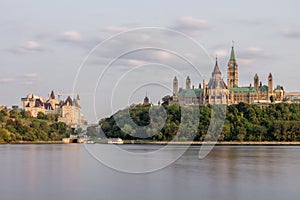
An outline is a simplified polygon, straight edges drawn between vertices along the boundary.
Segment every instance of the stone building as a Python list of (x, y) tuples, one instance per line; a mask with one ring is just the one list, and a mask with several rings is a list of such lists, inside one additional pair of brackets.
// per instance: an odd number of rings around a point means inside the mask
[(24, 110), (30, 112), (32, 117), (37, 117), (37, 116), (39, 112), (46, 114), (55, 114), (59, 115), (59, 121), (64, 122), (68, 125), (75, 128), (76, 127), (80, 125), (82, 121), (81, 119), (81, 115), (80, 110), (81, 110), (80, 103), (80, 99), (78, 94), (77, 97), (72, 100), (70, 96), (69, 95), (65, 101), (63, 101), (57, 100), (53, 91), (52, 91), (48, 99), (42, 97), (34, 94), (28, 94), (25, 98), (21, 98), (21, 105)]
[(203, 80), (203, 87), (200, 83), (198, 89), (191, 85), (191, 80), (189, 76), (187, 76), (186, 81), (186, 89), (180, 88), (178, 90), (178, 81), (176, 76), (173, 80), (173, 93), (172, 98), (170, 103), (174, 104), (178, 103), (182, 105), (189, 105), (198, 104), (202, 105), (213, 104), (237, 104), (241, 102), (253, 104), (254, 103), (265, 103), (276, 102), (284, 100), (285, 94), (283, 87), (279, 85), (275, 88), (274, 87), (272, 74), (270, 73), (267, 79), (268, 83), (267, 85), (263, 85), (259, 78), (257, 74), (254, 75), (254, 82), (248, 86), (239, 86), (238, 73), (238, 66), (235, 55), (234, 48), (232, 46), (229, 61), (227, 67), (227, 85), (224, 81), (216, 58), (216, 63), (212, 73), (211, 79), (209, 81), (207, 85), (205, 80)]

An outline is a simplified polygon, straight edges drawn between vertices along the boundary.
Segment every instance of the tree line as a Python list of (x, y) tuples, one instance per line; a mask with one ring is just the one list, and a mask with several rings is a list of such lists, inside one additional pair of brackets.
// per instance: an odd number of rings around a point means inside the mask
[[(172, 140), (183, 141), (203, 141), (206, 137), (206, 140), (233, 141), (300, 141), (300, 104), (290, 104), (284, 103), (274, 104), (270, 104), (262, 106), (251, 104), (241, 103), (234, 105), (230, 105), (226, 107), (226, 115), (225, 120), (221, 122), (219, 134), (217, 135), (212, 131), (208, 131), (211, 124), (219, 124), (212, 119), (212, 106), (184, 106), (163, 104), (163, 106), (147, 106), (140, 105), (122, 110), (111, 116), (103, 119), (98, 122), (102, 130), (107, 137), (118, 137), (129, 140), (140, 139), (159, 141), (168, 141)], [(161, 115), (161, 108), (165, 108), (165, 115)], [(157, 112), (159, 113), (152, 118), (150, 113), (154, 113)], [(163, 123), (163, 127), (160, 128), (161, 123)], [(181, 111), (185, 108), (185, 112)]]
[(9, 111), (7, 110), (0, 110), (0, 143), (12, 143), (20, 141), (56, 141), (60, 140), (65, 137), (67, 137), (71, 134), (73, 130), (69, 129), (66, 124), (62, 122), (58, 122), (58, 115), (46, 114), (39, 112), (36, 118), (31, 117), (31, 112), (23, 110), (19, 111), (18, 109), (13, 109)]

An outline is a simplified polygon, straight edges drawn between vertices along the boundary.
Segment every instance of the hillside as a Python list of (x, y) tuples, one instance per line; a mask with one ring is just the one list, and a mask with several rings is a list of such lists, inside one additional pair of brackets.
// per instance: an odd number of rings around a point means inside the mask
[(57, 116), (53, 115), (44, 115), (43, 113), (39, 113), (37, 118), (30, 117), (30, 113), (24, 111), (19, 111), (16, 109), (10, 111), (2, 110), (0, 112), (0, 143), (16, 143), (22, 141), (29, 141), (33, 142), (42, 141), (58, 141), (65, 137), (69, 136), (72, 130), (68, 129), (66, 124), (62, 122), (57, 122)]
[[(165, 121), (163, 117), (158, 117), (150, 119), (149, 114), (149, 106), (140, 106), (129, 108), (119, 111), (115, 115), (108, 118), (102, 119), (99, 123), (107, 137), (119, 137), (123, 139), (141, 139), (159, 141), (169, 141), (173, 139), (180, 141), (203, 141), (205, 137), (214, 141), (215, 137), (213, 133), (206, 134), (208, 129), (211, 117), (211, 108), (208, 106), (199, 106), (199, 122), (194, 122), (193, 119), (198, 113), (195, 113), (196, 107), (190, 107), (189, 114), (181, 117), (181, 108), (177, 105), (164, 106), (167, 113)], [(283, 103), (277, 104), (271, 104), (266, 107), (241, 103), (240, 104), (228, 106), (226, 112), (226, 118), (221, 134), (218, 138), (219, 141), (300, 141), (300, 104), (287, 104)], [(161, 130), (157, 132), (157, 127), (153, 126), (148, 126), (150, 121), (154, 124), (157, 122), (165, 122)], [(125, 114), (129, 112), (132, 119), (139, 127), (134, 129), (130, 122), (130, 118)], [(159, 110), (159, 106), (152, 107), (152, 111)], [(118, 125), (116, 124), (114, 116), (118, 119)], [(121, 122), (124, 132), (119, 128)], [(196, 123), (197, 129), (192, 128)], [(185, 123), (181, 123), (181, 120), (185, 120)], [(147, 126), (146, 130), (143, 126)], [(184, 132), (178, 130), (185, 130)]]

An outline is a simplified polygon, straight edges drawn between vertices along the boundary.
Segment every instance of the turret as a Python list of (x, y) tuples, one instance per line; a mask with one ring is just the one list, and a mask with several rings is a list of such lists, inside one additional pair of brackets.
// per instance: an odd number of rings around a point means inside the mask
[(256, 91), (258, 91), (259, 85), (259, 78), (257, 74), (255, 74), (254, 79), (254, 87)]
[(272, 94), (273, 90), (273, 78), (271, 73), (269, 73), (268, 80), (268, 94)]
[(191, 89), (191, 81), (189, 76), (187, 76), (186, 81), (186, 89), (189, 90)]
[(80, 99), (79, 94), (77, 94), (76, 101), (79, 106), (80, 106)]
[(207, 92), (207, 88), (206, 81), (204, 78), (203, 83), (203, 90), (204, 96), (205, 96)]
[(55, 95), (53, 89), (50, 95), (50, 99), (55, 99)]
[(173, 80), (173, 96), (177, 96), (178, 94), (178, 81), (176, 75)]
[(228, 88), (238, 87), (238, 66), (236, 60), (234, 51), (234, 47), (232, 46), (230, 58), (228, 63), (228, 67), (227, 82)]

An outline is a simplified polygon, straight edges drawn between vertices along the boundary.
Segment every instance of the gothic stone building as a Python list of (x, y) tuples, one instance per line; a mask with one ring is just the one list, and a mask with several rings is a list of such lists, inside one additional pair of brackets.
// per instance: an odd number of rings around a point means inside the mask
[(185, 89), (181, 88), (178, 88), (178, 81), (176, 76), (173, 80), (173, 94), (172, 99), (170, 103), (175, 104), (179, 103), (182, 105), (194, 105), (223, 104), (237, 104), (241, 102), (252, 104), (255, 103), (268, 103), (272, 102), (281, 101), (284, 99), (285, 93), (283, 87), (279, 85), (275, 88), (273, 86), (273, 78), (271, 73), (269, 74), (268, 79), (268, 85), (262, 85), (257, 74), (255, 74), (254, 79), (254, 85), (250, 84), (249, 86), (239, 86), (238, 81), (238, 66), (236, 60), (234, 50), (232, 46), (230, 58), (228, 63), (227, 74), (227, 86), (224, 81), (220, 70), (218, 64), (217, 59), (213, 70), (211, 79), (207, 84), (205, 80), (203, 80), (203, 87), (199, 83), (199, 88), (191, 87), (191, 80), (189, 76), (187, 76), (186, 81), (186, 85)]
[(39, 96), (34, 94), (30, 94), (25, 97), (26, 98), (21, 98), (21, 104), (23, 109), (30, 112), (32, 117), (37, 117), (38, 113), (41, 112), (45, 114), (58, 114), (59, 116), (59, 121), (64, 122), (68, 125), (75, 128), (76, 127), (81, 123), (81, 118), (80, 109), (81, 111), (80, 103), (80, 99), (78, 94), (77, 98), (72, 100), (70, 96), (69, 95), (65, 101), (61, 101), (57, 100), (53, 91), (52, 91), (50, 96), (47, 100), (41, 96)]

